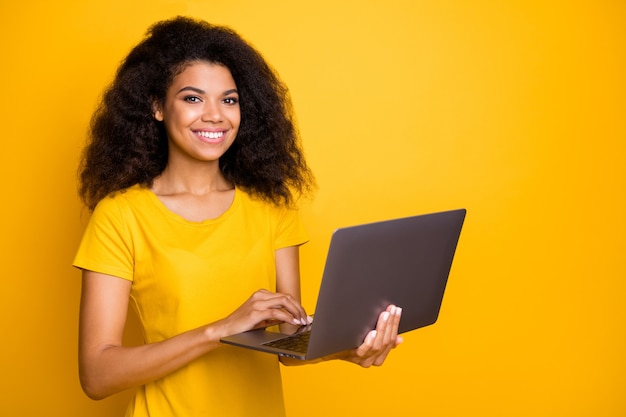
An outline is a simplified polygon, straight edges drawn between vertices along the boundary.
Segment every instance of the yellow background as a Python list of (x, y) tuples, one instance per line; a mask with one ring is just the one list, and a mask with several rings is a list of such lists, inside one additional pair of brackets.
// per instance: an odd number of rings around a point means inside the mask
[(76, 358), (79, 275), (70, 265), (87, 216), (76, 197), (76, 166), (92, 109), (117, 65), (152, 22), (183, 13), (233, 27), (258, 47), (290, 86), (307, 155), (320, 183), (318, 197), (303, 210), (312, 241), (303, 249), (304, 305), (313, 310), (330, 232), (337, 226), (462, 207), (469, 210), (438, 323), (410, 334), (382, 368), (364, 370), (348, 364), (332, 363), (283, 370), (289, 416), (395, 415), (408, 416), (626, 416), (626, 290), (624, 260), (626, 228), (626, 3), (620, 0), (557, 1), (423, 0), (349, 1), (327, 0), (305, 1), (114, 0), (10, 1), (0, 5), (1, 86), (0, 91), (0, 203), (2, 284), (0, 308), (0, 416), (121, 416), (129, 392), (95, 403), (83, 396), (78, 383)]

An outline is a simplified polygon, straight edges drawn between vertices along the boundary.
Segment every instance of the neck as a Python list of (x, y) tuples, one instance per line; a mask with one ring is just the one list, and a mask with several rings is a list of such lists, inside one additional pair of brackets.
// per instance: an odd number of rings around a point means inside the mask
[(218, 162), (178, 165), (170, 161), (160, 176), (155, 179), (153, 183), (152, 190), (158, 194), (183, 194), (203, 195), (215, 191), (224, 191), (234, 188), (233, 184), (225, 179), (220, 169)]

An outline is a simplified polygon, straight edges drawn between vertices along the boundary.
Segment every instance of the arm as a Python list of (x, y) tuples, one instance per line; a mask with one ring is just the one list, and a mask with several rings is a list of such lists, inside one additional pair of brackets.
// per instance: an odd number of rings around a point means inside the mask
[[(300, 273), (299, 271), (299, 246), (292, 246), (286, 248), (278, 249), (275, 254), (276, 258), (276, 291), (280, 293), (290, 294), (299, 304), (301, 301)], [(304, 361), (283, 357), (279, 357), (280, 361), (285, 365), (300, 365), (313, 362), (311, 361)]]
[[(355, 363), (363, 367), (378, 366), (382, 365), (390, 351), (402, 342), (402, 338), (397, 334), (401, 313), (401, 308), (391, 305), (379, 317), (376, 328), (367, 335), (362, 345), (355, 349), (315, 360), (305, 361), (283, 357), (279, 360), (285, 365), (299, 365), (315, 363), (323, 361), (339, 359)], [(277, 292), (289, 294), (300, 304), (299, 248), (296, 246), (276, 250)]]
[(221, 337), (250, 329), (265, 321), (294, 321), (297, 315), (301, 321), (303, 313), (288, 296), (261, 290), (253, 294), (241, 307), (224, 319), (178, 335), (160, 342), (139, 346), (127, 347), (122, 345), (131, 282), (120, 278), (85, 270), (83, 274), (79, 332), (79, 369), (81, 384), (86, 394), (93, 399), (101, 399), (128, 388), (151, 382), (176, 370), (197, 358), (221, 346), (219, 341)]
[[(279, 293), (288, 294), (295, 299), (299, 305), (301, 301), (300, 275), (299, 268), (299, 247), (297, 246), (288, 247), (279, 249), (275, 251), (276, 265), (276, 292)], [(302, 308), (302, 313), (306, 318), (306, 314)]]
[(89, 271), (84, 271), (81, 299), (79, 338), (79, 366), (81, 385), (88, 396), (93, 399), (100, 399), (125, 389), (143, 384), (168, 374), (203, 354), (219, 346), (219, 338), (223, 330), (218, 323), (184, 333), (162, 342), (133, 347), (122, 347), (122, 340), (126, 317), (131, 281)]

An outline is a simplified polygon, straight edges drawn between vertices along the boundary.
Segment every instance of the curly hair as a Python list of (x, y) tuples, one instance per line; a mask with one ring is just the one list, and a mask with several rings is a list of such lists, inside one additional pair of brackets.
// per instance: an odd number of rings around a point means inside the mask
[(93, 115), (90, 128), (90, 140), (85, 149), (81, 160), (79, 194), (86, 206), (92, 210), (100, 200), (109, 194), (139, 184), (150, 187), (155, 178), (163, 172), (168, 160), (168, 139), (163, 124), (153, 117), (153, 103), (164, 103), (167, 90), (175, 77), (191, 63), (201, 61), (222, 65), (229, 69), (236, 84), (240, 97), (241, 122), (236, 140), (220, 159), (220, 168), (226, 179), (252, 195), (276, 205), (291, 205), (298, 196), (307, 194), (314, 188), (315, 180), (304, 158), (287, 88), (260, 54), (232, 29), (185, 17), (178, 17), (157, 23), (147, 30), (146, 37), (134, 47), (120, 66), (112, 83), (105, 92), (99, 106)]

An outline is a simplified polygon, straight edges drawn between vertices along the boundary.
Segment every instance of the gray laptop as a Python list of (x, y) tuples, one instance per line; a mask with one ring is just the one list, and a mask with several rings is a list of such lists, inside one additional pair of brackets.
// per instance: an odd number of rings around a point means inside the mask
[(317, 358), (357, 347), (361, 344), (369, 331), (374, 329), (379, 315), (390, 303), (402, 307), (399, 334), (435, 323), (438, 317), (449, 273), (466, 213), (465, 209), (454, 210), (365, 224), (337, 229), (332, 236), (317, 302), (313, 323), (298, 329), (292, 334), (281, 333), (277, 326), (254, 330), (222, 338), (221, 342), (233, 345), (304, 360)]

